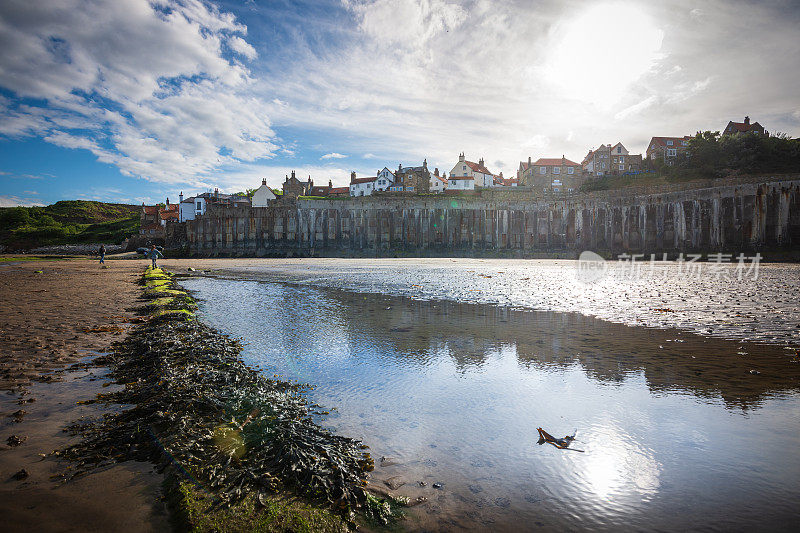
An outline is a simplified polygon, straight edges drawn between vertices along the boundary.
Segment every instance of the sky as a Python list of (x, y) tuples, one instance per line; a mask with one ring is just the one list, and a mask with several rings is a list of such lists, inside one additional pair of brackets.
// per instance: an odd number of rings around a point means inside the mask
[(689, 1), (580, 1), (324, 0), (305, 2), (254, 0), (2, 0), (0, 8), (0, 206), (48, 204), (68, 198), (130, 203), (153, 203), (218, 188), (227, 193), (256, 187), (265, 179), (276, 188), (292, 170), (321, 184), (347, 185), (351, 171), (374, 176), (381, 168), (427, 164), (449, 173), (463, 151), (472, 162), (483, 158), (491, 172), (514, 175), (521, 160), (565, 156), (579, 163), (591, 147), (620, 141), (633, 153), (644, 152), (651, 136), (681, 136), (701, 130), (722, 130), (729, 120), (741, 121), (746, 114), (772, 131), (800, 137), (800, 6), (797, 2)]

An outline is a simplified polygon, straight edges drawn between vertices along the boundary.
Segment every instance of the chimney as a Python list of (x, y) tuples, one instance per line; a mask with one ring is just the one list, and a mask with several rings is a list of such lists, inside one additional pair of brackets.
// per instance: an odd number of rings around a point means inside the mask
[(182, 203), (183, 201), (183, 195), (182, 190), (179, 195), (179, 203)]
[(291, 172), (291, 177), (292, 179), (296, 179), (295, 171), (293, 169)]
[(219, 194), (219, 189), (217, 188), (215, 188), (214, 193), (214, 197), (217, 198), (218, 198)]
[(502, 170), (499, 174), (499, 176), (502, 180), (503, 176), (503, 174)]
[(528, 160), (528, 167), (530, 167), (532, 163), (531, 157), (529, 155)]
[(166, 206), (169, 206), (170, 204), (169, 198), (167, 196), (166, 201)]
[(401, 162), (398, 166), (398, 172), (402, 172), (402, 165)]
[(439, 171), (438, 167), (436, 168), (435, 168), (434, 172), (434, 176), (439, 176)]
[(479, 160), (479, 165), (482, 166), (484, 165), (484, 159), (481, 157)]
[(427, 169), (427, 161), (426, 157), (423, 161), (423, 168), (426, 169)]
[(351, 171), (351, 177), (350, 175), (351, 180), (351, 184), (355, 181), (356, 177), (356, 173), (355, 171)]
[(749, 126), (750, 124), (750, 120), (749, 116), (745, 116), (744, 120), (744, 124)]
[(566, 160), (564, 155), (562, 153), (562, 166), (566, 165)]
[(329, 186), (328, 184), (329, 189), (332, 188), (332, 181), (333, 180), (329, 179)]
[(266, 186), (266, 178), (263, 178), (262, 181), (262, 185), (265, 186)]
[(465, 156), (463, 152), (459, 154), (459, 162), (463, 162), (465, 160)]

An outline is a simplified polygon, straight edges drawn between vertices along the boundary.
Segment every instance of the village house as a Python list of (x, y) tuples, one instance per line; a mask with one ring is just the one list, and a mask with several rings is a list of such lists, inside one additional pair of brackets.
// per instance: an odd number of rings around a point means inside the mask
[(146, 206), (143, 202), (140, 217), (140, 235), (145, 235), (152, 238), (164, 238), (164, 229), (167, 223), (173, 221), (179, 221), (179, 204), (170, 203), (169, 198), (166, 198), (166, 204), (162, 205)]
[(438, 167), (434, 171), (430, 178), (429, 191), (433, 193), (439, 193), (443, 192), (447, 190), (448, 184), (446, 173), (444, 173), (440, 176)]
[(267, 185), (265, 177), (260, 185), (254, 192), (252, 196), (251, 203), (252, 207), (267, 207), (271, 201), (276, 199), (277, 197), (272, 188)]
[(583, 160), (581, 164), (583, 171), (588, 174), (594, 176), (615, 175), (640, 171), (642, 166), (642, 158), (641, 154), (631, 154), (620, 141), (615, 146), (602, 144), (597, 149), (591, 150)]
[[(469, 180), (462, 180), (463, 177), (472, 177), (472, 184), (467, 188), (472, 189), (475, 187), (491, 187), (495, 186), (495, 175), (485, 167), (483, 157), (477, 163), (466, 160), (464, 153), (460, 153), (458, 161), (450, 172), (450, 180), (464, 182)], [(463, 182), (455, 187), (460, 189)]]
[(370, 196), (376, 189), (377, 176), (375, 177), (357, 178), (356, 172), (352, 170), (349, 188), (349, 192), (350, 196)]
[(679, 154), (685, 153), (688, 148), (692, 136), (686, 136), (682, 137), (652, 137), (650, 142), (646, 151), (646, 158), (651, 161), (655, 161), (659, 160), (668, 165), (673, 165)]
[(721, 135), (732, 135), (742, 133), (754, 132), (763, 135), (768, 135), (768, 132), (757, 122), (751, 124), (749, 115), (744, 117), (744, 122), (736, 122), (730, 121), (723, 131)]
[(559, 193), (566, 192), (571, 192), (577, 189), (581, 184), (584, 178), (581, 165), (565, 158), (562, 154), (562, 158), (540, 158), (531, 165), (531, 172), (527, 174), (529, 178), (523, 185), (531, 187), (538, 191)]
[(394, 183), (396, 178), (394, 173), (385, 167), (377, 173), (375, 186), (375, 190), (380, 191), (385, 191), (390, 190), (390, 188)]
[(294, 169), (291, 172), (291, 177), (285, 175), (285, 180), (282, 185), (283, 198), (296, 198), (299, 196), (305, 196), (309, 195), (310, 190), (313, 186), (313, 180), (309, 177), (307, 181), (302, 181), (297, 178)]
[(532, 171), (532, 164), (531, 157), (528, 157), (527, 162), (521, 160), (517, 172), (517, 183), (522, 183), (522, 184), (530, 182), (531, 178), (530, 175)]
[(504, 178), (502, 171), (499, 174), (494, 176), (494, 187), (514, 187), (518, 186), (519, 182), (518, 178)]
[(390, 191), (395, 192), (425, 193), (430, 191), (431, 175), (427, 166), (426, 158), (421, 166), (411, 167), (403, 167), (401, 163), (394, 174), (395, 178), (394, 182), (389, 188)]
[(213, 193), (207, 192), (191, 197), (184, 199), (182, 191), (179, 196), (178, 222), (184, 222), (188, 220), (193, 220), (198, 216), (204, 215), (209, 205), (214, 205), (224, 207), (247, 207), (251, 206), (251, 200), (247, 196), (235, 195), (220, 193), (218, 188), (215, 188)]

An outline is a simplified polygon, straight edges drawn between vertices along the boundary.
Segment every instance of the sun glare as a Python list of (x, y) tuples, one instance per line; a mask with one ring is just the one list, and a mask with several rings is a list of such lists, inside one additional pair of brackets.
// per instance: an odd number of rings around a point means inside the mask
[(632, 5), (615, 3), (595, 6), (576, 16), (570, 14), (558, 24), (552, 38), (551, 54), (546, 62), (547, 77), (567, 96), (584, 102), (609, 106), (618, 101), (629, 87), (650, 69), (659, 56), (664, 33), (656, 27), (652, 19), (639, 8)]

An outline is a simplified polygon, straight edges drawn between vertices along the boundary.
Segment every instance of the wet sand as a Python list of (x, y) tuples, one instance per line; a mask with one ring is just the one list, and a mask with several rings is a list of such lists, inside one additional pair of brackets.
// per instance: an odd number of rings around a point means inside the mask
[[(0, 511), (4, 531), (134, 531), (141, 532), (170, 530), (161, 494), (161, 476), (153, 472), (153, 465), (128, 462), (62, 484), (56, 476), (68, 465), (47, 454), (74, 441), (62, 428), (80, 418), (101, 416), (104, 407), (93, 404), (79, 406), (77, 402), (93, 399), (97, 393), (111, 391), (101, 369), (69, 371), (69, 366), (106, 349), (112, 341), (118, 340), (131, 325), (138, 289), (133, 282), (145, 266), (144, 261), (108, 261), (109, 268), (101, 269), (96, 261), (43, 261), (0, 263)], [(13, 435), (24, 440), (19, 446), (9, 446), (8, 440)], [(23, 469), (29, 474), (22, 480), (14, 476)], [(108, 326), (112, 331), (91, 331)]]

